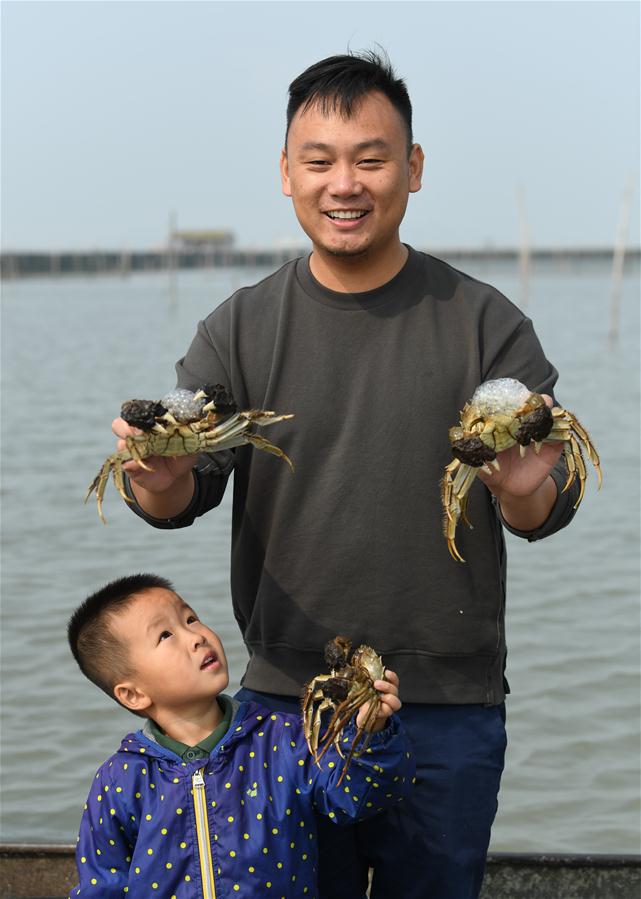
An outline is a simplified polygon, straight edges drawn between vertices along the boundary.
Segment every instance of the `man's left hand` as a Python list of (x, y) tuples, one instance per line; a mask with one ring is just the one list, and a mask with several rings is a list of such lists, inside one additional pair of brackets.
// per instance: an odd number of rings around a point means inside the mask
[[(499, 453), (496, 457), (501, 469), (497, 471), (490, 464), (492, 475), (480, 470), (478, 476), (498, 500), (504, 517), (511, 526), (521, 530), (531, 530), (542, 524), (548, 516), (557, 497), (556, 485), (550, 475), (563, 449), (562, 442), (542, 443), (539, 453), (535, 452), (533, 443), (526, 447), (524, 456), (521, 456), (520, 445), (515, 445)], [(551, 396), (543, 395), (548, 406), (552, 408), (553, 402)]]

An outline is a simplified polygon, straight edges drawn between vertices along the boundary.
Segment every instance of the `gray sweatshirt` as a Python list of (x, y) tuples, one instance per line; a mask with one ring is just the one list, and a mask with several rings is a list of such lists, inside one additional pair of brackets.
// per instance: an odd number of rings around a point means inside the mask
[[(459, 421), (460, 409), (483, 380), (514, 377), (533, 390), (552, 394), (558, 373), (546, 359), (529, 320), (502, 294), (428, 255), (411, 250), (406, 266), (383, 287), (357, 294), (336, 293), (320, 285), (310, 273), (307, 257), (292, 261), (255, 286), (239, 290), (201, 322), (186, 356), (177, 363), (178, 386), (195, 389), (206, 383), (222, 383), (230, 389), (239, 406), (295, 413), (295, 419), (272, 426), (265, 435), (288, 454), (296, 467), (294, 475), (280, 459), (249, 447), (200, 458), (193, 501), (179, 518), (160, 521), (135, 510), (156, 528), (184, 527), (220, 502), (229, 473), (234, 470), (231, 575), (233, 609), (251, 657), (242, 683), (249, 688), (288, 695), (299, 695), (302, 684), (324, 669), (322, 646), (338, 633), (373, 646), (400, 676), (404, 702), (498, 704), (505, 696), (505, 550), (501, 523), (490, 493), (478, 479), (471, 488), (468, 509), (474, 530), (459, 524), (456, 542), (467, 563), (452, 560), (443, 536), (439, 483), (451, 456), (447, 429)], [(572, 517), (576, 491), (560, 492), (566, 477), (562, 460), (552, 474), (560, 488), (556, 505), (543, 527), (520, 536), (539, 540), (566, 525)]]

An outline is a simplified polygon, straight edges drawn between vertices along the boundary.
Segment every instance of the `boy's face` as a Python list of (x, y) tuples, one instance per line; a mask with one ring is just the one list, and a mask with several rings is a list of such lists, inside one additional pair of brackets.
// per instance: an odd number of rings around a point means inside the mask
[[(127, 646), (130, 664), (134, 673), (127, 683), (133, 684), (136, 690), (151, 700), (151, 706), (138, 706), (132, 710), (146, 711), (153, 716), (159, 712), (183, 712), (205, 699), (214, 698), (226, 688), (229, 682), (227, 663), (221, 642), (217, 635), (200, 621), (194, 611), (175, 593), (161, 588), (152, 588), (139, 595), (114, 618), (110, 626), (116, 636)], [(132, 707), (125, 697), (118, 696), (127, 706)]]

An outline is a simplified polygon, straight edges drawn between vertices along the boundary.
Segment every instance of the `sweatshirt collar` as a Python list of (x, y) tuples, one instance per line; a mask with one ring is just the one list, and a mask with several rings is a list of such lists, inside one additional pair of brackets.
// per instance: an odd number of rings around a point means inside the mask
[(421, 267), (419, 254), (407, 245), (408, 257), (403, 267), (390, 281), (374, 289), (355, 293), (334, 291), (321, 284), (311, 273), (308, 256), (299, 258), (296, 263), (296, 277), (303, 291), (315, 301), (337, 309), (352, 311), (358, 310), (366, 311), (403, 298), (415, 282)]

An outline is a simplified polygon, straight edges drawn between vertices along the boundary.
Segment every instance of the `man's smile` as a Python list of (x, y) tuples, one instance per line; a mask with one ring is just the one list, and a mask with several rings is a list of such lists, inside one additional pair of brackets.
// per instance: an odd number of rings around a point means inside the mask
[(330, 210), (325, 212), (326, 215), (333, 220), (353, 220), (362, 218), (368, 214), (368, 210)]

